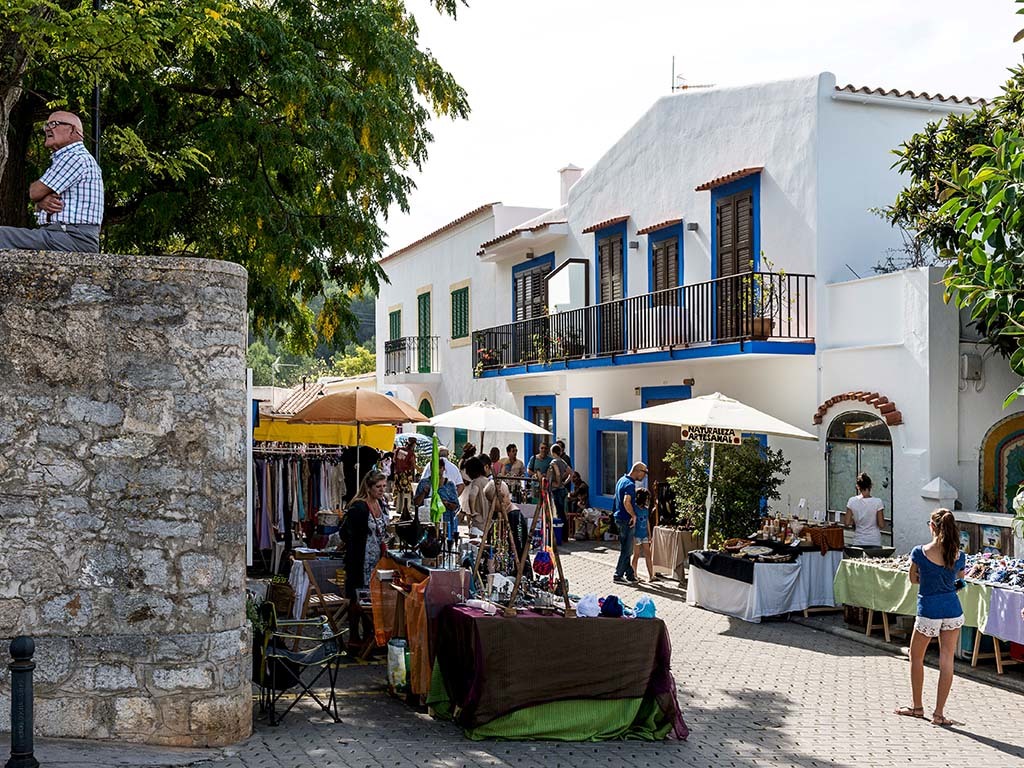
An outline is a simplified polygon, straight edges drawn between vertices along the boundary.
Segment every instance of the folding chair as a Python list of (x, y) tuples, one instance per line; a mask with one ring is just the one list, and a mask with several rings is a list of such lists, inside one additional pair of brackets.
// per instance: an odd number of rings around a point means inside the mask
[(322, 592), (308, 560), (302, 560), (301, 562), (309, 582), (309, 586), (299, 619), (305, 619), (317, 616), (325, 616), (335, 634), (341, 634), (343, 626), (343, 619), (346, 615), (350, 607), (348, 598), (338, 594)]
[[(340, 633), (333, 632), (326, 617), (320, 616), (313, 619), (278, 621), (271, 605), (270, 612), (260, 612), (266, 624), (259, 663), (260, 711), (268, 714), (270, 726), (277, 726), (299, 701), (308, 696), (337, 723), (340, 719), (337, 709), (336, 685), (341, 661), (346, 656)], [(329, 694), (325, 702), (314, 689), (326, 673), (329, 684)], [(294, 698), (282, 712), (278, 713), (277, 705), (284, 694), (295, 688), (299, 688)], [(308, 670), (319, 668), (318, 673), (307, 683), (304, 679)], [(307, 646), (304, 650), (288, 649), (289, 641)], [(312, 635), (306, 634), (302, 630), (312, 630)]]

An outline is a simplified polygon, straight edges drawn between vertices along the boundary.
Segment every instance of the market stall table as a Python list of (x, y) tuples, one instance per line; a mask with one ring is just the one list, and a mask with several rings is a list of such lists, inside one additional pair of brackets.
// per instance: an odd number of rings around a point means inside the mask
[[(869, 560), (848, 560), (843, 561), (835, 580), (835, 597), (837, 602), (862, 607), (882, 613), (886, 640), (890, 640), (887, 614), (915, 616), (918, 587), (910, 582), (908, 571), (884, 567)], [(996, 639), (1024, 643), (1024, 622), (1020, 612), (1024, 605), (1024, 593), (1005, 587), (968, 579), (964, 588), (957, 593), (964, 613), (964, 627), (977, 629), (972, 657), (972, 666), (982, 657), (995, 657), (998, 673), (1009, 662), (1004, 660), (997, 644), (992, 654), (979, 654), (981, 635), (988, 635)], [(867, 634), (874, 628), (869, 614)]]
[[(515, 617), (491, 616), (465, 605), (444, 608), (439, 621), (436, 663), (428, 703), (438, 715), (452, 717), (471, 739), (496, 738), (586, 740), (625, 738), (659, 739), (669, 737), (685, 739), (689, 733), (680, 712), (671, 670), (671, 651), (667, 629), (660, 619), (588, 618), (565, 618), (559, 615), (543, 616), (528, 611)], [(615, 662), (605, 664), (594, 661), (593, 654)]]
[(655, 526), (653, 530), (652, 543), (652, 558), (656, 571), (668, 571), (671, 577), (682, 582), (685, 577), (684, 570), (687, 564), (689, 553), (703, 546), (701, 533), (691, 530), (676, 529), (663, 526)]
[(687, 589), (687, 603), (756, 623), (763, 617), (802, 611), (812, 607), (831, 607), (835, 605), (833, 594), (833, 579), (842, 557), (842, 552), (805, 546), (795, 547), (769, 542), (756, 542), (778, 553), (790, 555), (790, 562), (759, 562), (718, 552), (706, 551), (691, 552)]

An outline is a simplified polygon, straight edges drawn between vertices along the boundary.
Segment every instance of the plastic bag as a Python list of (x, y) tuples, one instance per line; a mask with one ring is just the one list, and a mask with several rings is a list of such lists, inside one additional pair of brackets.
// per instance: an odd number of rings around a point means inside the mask
[(406, 664), (406, 652), (407, 644), (405, 639), (393, 639), (388, 642), (387, 667), (388, 682), (391, 689), (397, 692), (405, 692), (408, 688), (408, 670)]

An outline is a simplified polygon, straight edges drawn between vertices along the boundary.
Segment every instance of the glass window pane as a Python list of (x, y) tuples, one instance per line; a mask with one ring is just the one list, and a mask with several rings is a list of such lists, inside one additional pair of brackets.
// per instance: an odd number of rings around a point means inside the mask
[(600, 432), (601, 495), (610, 496), (614, 494), (615, 486), (619, 478), (628, 470), (627, 461), (627, 446), (628, 432)]
[(834, 511), (844, 511), (849, 498), (856, 493), (855, 483), (857, 472), (857, 444), (838, 442), (829, 444), (828, 477), (828, 509)]

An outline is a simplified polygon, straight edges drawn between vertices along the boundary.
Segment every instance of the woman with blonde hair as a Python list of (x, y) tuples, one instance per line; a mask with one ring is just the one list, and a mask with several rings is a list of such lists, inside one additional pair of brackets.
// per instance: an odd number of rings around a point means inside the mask
[(387, 478), (382, 472), (370, 471), (364, 478), (357, 493), (352, 499), (341, 525), (340, 534), (345, 544), (345, 594), (351, 601), (349, 610), (350, 624), (349, 644), (358, 643), (360, 613), (357, 598), (357, 590), (367, 588), (374, 570), (384, 551), (387, 535), (388, 509), (384, 497), (387, 485)]
[(962, 579), (966, 558), (960, 547), (959, 531), (953, 514), (947, 509), (939, 509), (930, 514), (929, 525), (932, 538), (928, 544), (916, 546), (911, 553), (910, 581), (919, 585), (916, 619), (910, 647), (910, 674), (913, 706), (897, 708), (896, 714), (924, 719), (924, 709), (922, 696), (924, 673), (924, 656), (932, 639), (938, 637), (940, 660), (936, 702), (931, 721), (934, 725), (948, 726), (956, 723), (945, 717), (944, 708), (952, 685), (954, 653), (958, 644), (960, 629), (964, 623), (964, 614), (956, 591), (965, 585)]

